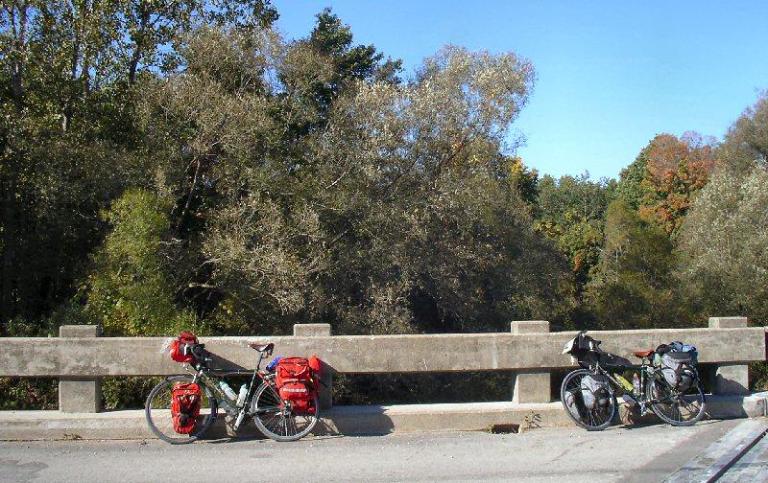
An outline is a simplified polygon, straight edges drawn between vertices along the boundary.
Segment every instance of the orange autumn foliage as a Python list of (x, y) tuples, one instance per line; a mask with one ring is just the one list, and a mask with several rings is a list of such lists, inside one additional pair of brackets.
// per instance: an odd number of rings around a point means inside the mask
[(693, 195), (705, 185), (716, 165), (714, 150), (714, 142), (695, 133), (685, 133), (681, 138), (668, 134), (657, 135), (644, 150), (647, 171), (644, 183), (647, 189), (647, 195), (639, 209), (640, 214), (644, 219), (657, 223), (669, 235), (674, 235), (678, 231), (691, 204)]

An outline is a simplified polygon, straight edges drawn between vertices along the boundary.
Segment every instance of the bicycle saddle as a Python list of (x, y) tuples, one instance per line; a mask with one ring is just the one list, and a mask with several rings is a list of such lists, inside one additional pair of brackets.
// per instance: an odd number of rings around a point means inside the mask
[(250, 343), (247, 345), (253, 349), (260, 352), (270, 352), (274, 349), (274, 344), (272, 343), (262, 344), (254, 343)]
[(656, 351), (653, 349), (645, 349), (643, 350), (637, 350), (633, 351), (633, 353), (636, 357), (641, 358), (648, 357)]

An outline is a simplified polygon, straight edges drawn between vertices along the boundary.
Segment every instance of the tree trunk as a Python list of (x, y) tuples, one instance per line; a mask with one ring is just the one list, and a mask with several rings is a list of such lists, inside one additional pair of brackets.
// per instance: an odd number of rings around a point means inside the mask
[(138, 67), (138, 63), (140, 62), (143, 52), (145, 40), (145, 34), (150, 18), (150, 12), (145, 2), (141, 2), (139, 7), (140, 11), (139, 28), (135, 35), (131, 37), (135, 44), (135, 48), (130, 57), (128, 81), (130, 85), (134, 85), (137, 79)]

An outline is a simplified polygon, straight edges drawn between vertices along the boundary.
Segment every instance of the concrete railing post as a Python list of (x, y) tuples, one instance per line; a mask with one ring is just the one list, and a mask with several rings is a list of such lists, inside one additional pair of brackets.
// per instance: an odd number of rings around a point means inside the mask
[[(59, 382), (59, 408), (60, 412), (77, 413), (95, 413), (100, 411), (102, 398), (100, 378), (60, 377)], [(99, 337), (102, 329), (97, 325), (66, 325), (59, 328), (59, 337), (84, 338)]]
[[(319, 399), (320, 409), (326, 410), (332, 408), (332, 391), (331, 391), (333, 379), (332, 369), (326, 365), (323, 371), (321, 380), (322, 382), (319, 393)], [(331, 336), (331, 328), (330, 324), (294, 324), (293, 335), (303, 337), (326, 337)]]
[[(718, 364), (715, 377), (715, 386), (712, 391), (716, 394), (749, 394), (748, 364)], [(709, 328), (717, 329), (738, 328), (744, 328), (748, 326), (746, 317), (709, 317)]]
[[(549, 370), (533, 370), (531, 371), (515, 371), (512, 381), (512, 403), (547, 403), (551, 401), (551, 376)], [(520, 335), (538, 333), (548, 333), (550, 330), (549, 321), (513, 321), (511, 324), (511, 334)]]

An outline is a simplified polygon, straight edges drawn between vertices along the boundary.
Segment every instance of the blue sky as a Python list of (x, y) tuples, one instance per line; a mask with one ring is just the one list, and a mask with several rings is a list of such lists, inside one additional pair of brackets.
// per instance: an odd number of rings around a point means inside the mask
[(281, 16), (277, 26), (289, 39), (308, 35), (314, 23), (314, 15), (328, 5), (352, 28), (356, 43), (373, 44), (387, 55), (403, 59), (407, 77), (425, 56), (429, 56), (446, 44), (456, 44), (475, 50), (486, 49), (492, 52), (513, 51), (531, 60), (538, 74), (534, 93), (513, 129), (525, 136), (527, 144), (518, 150), (526, 164), (553, 176), (589, 172), (592, 177), (616, 177), (656, 133), (667, 132), (678, 135), (690, 130), (720, 138), (745, 108), (754, 103), (759, 92), (768, 88), (768, 1), (689, 2), (633, 1), (622, 2), (570, 1), (493, 1), (413, 0), (409, 1), (337, 0), (273, 0)]

